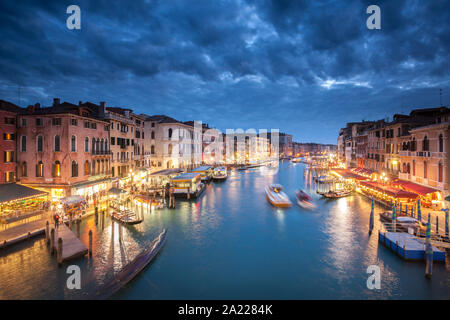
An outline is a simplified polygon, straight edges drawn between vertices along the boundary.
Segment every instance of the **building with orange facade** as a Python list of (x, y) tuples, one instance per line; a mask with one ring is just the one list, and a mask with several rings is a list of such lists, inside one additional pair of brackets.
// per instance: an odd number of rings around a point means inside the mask
[(0, 184), (16, 182), (16, 141), (17, 137), (16, 130), (16, 116), (21, 110), (21, 108), (9, 102), (0, 99)]
[(77, 105), (66, 102), (60, 103), (59, 99), (55, 98), (52, 107), (42, 107), (38, 104), (28, 107), (17, 116), (18, 127), (17, 132), (17, 155), (18, 179), (22, 184), (40, 189), (49, 192), (53, 200), (70, 195), (80, 195), (86, 197), (90, 201), (104, 194), (109, 186), (110, 166), (108, 122), (99, 118), (97, 111), (81, 104)]

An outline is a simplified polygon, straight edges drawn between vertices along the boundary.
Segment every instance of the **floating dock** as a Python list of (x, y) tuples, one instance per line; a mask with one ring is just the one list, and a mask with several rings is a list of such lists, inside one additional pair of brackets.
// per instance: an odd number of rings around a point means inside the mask
[[(379, 241), (387, 247), (394, 251), (394, 252), (405, 260), (425, 260), (425, 243), (413, 235), (408, 233), (398, 232), (379, 232)], [(445, 252), (433, 246), (433, 261), (441, 262), (445, 262), (446, 256)]]

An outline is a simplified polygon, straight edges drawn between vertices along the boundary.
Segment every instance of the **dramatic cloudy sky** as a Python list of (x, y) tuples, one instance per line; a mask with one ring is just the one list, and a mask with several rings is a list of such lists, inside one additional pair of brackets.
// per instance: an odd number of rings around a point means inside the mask
[[(54, 96), (73, 103), (89, 100), (93, 102), (106, 101), (107, 105), (129, 107), (139, 113), (166, 114), (181, 120), (202, 120), (220, 129), (233, 128), (277, 128), (293, 134), (296, 141), (335, 143), (338, 130), (347, 122), (382, 118), (416, 108), (440, 106), (439, 88), (443, 88), (442, 103), (448, 106), (450, 98), (450, 1), (356, 1), (219, 0), (77, 1), (16, 1), (2, 0), (0, 6), (0, 98), (18, 103), (20, 90), (20, 106), (37, 103), (49, 106)], [(75, 3), (81, 7), (81, 30), (67, 30), (66, 25), (66, 7)], [(381, 7), (381, 30), (367, 30), (366, 25), (366, 7), (375, 3)]]

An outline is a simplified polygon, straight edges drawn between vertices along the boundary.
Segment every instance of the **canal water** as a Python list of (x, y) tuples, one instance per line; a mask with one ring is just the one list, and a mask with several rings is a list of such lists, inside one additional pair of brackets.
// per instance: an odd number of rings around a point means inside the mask
[[(377, 235), (380, 223), (376, 215), (374, 233), (369, 238), (368, 231), (370, 202), (359, 194), (335, 200), (327, 200), (315, 194), (311, 176), (305, 173), (305, 165), (282, 162), (277, 173), (271, 176), (265, 167), (246, 171), (232, 171), (225, 182), (209, 184), (204, 194), (196, 201), (177, 200), (177, 208), (144, 212), (145, 220), (142, 224), (123, 228), (122, 241), (119, 241), (118, 223), (112, 230), (110, 218), (105, 219), (105, 225), (96, 225), (92, 216), (81, 223), (81, 240), (87, 245), (89, 229), (94, 233), (94, 257), (72, 261), (81, 268), (81, 290), (69, 290), (65, 283), (69, 276), (66, 272), (67, 264), (58, 269), (55, 257), (51, 256), (43, 238), (39, 238), (10, 248), (0, 253), (0, 299), (60, 299), (85, 298), (146, 247), (163, 228), (168, 228), (166, 244), (156, 259), (134, 280), (112, 298), (119, 299), (450, 299), (450, 264), (434, 264), (432, 280), (425, 279), (425, 264), (421, 262), (405, 262), (378, 242)], [(265, 200), (264, 188), (268, 183), (281, 183), (295, 205), (291, 209), (276, 209)], [(308, 189), (318, 204), (318, 210), (306, 211), (295, 204), (295, 190), (299, 188)], [(381, 271), (381, 289), (367, 289), (367, 267), (377, 265)], [(376, 212), (384, 210), (376, 205)]]

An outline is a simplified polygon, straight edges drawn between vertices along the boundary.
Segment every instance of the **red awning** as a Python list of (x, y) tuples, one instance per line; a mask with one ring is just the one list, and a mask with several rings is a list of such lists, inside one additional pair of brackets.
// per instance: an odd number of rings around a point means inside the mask
[(396, 179), (392, 181), (393, 184), (398, 186), (405, 190), (413, 192), (423, 196), (432, 193), (439, 191), (439, 190), (425, 186), (421, 185), (409, 181), (398, 179)]
[(357, 174), (347, 169), (333, 169), (334, 173), (335, 172), (341, 176), (345, 179), (351, 179), (362, 180), (366, 180), (367, 178), (363, 176)]
[(411, 192), (392, 187), (381, 184), (376, 182), (370, 181), (361, 181), (360, 184), (364, 186), (378, 191), (386, 194), (390, 196), (396, 198), (400, 198), (415, 199), (419, 196), (415, 193)]

